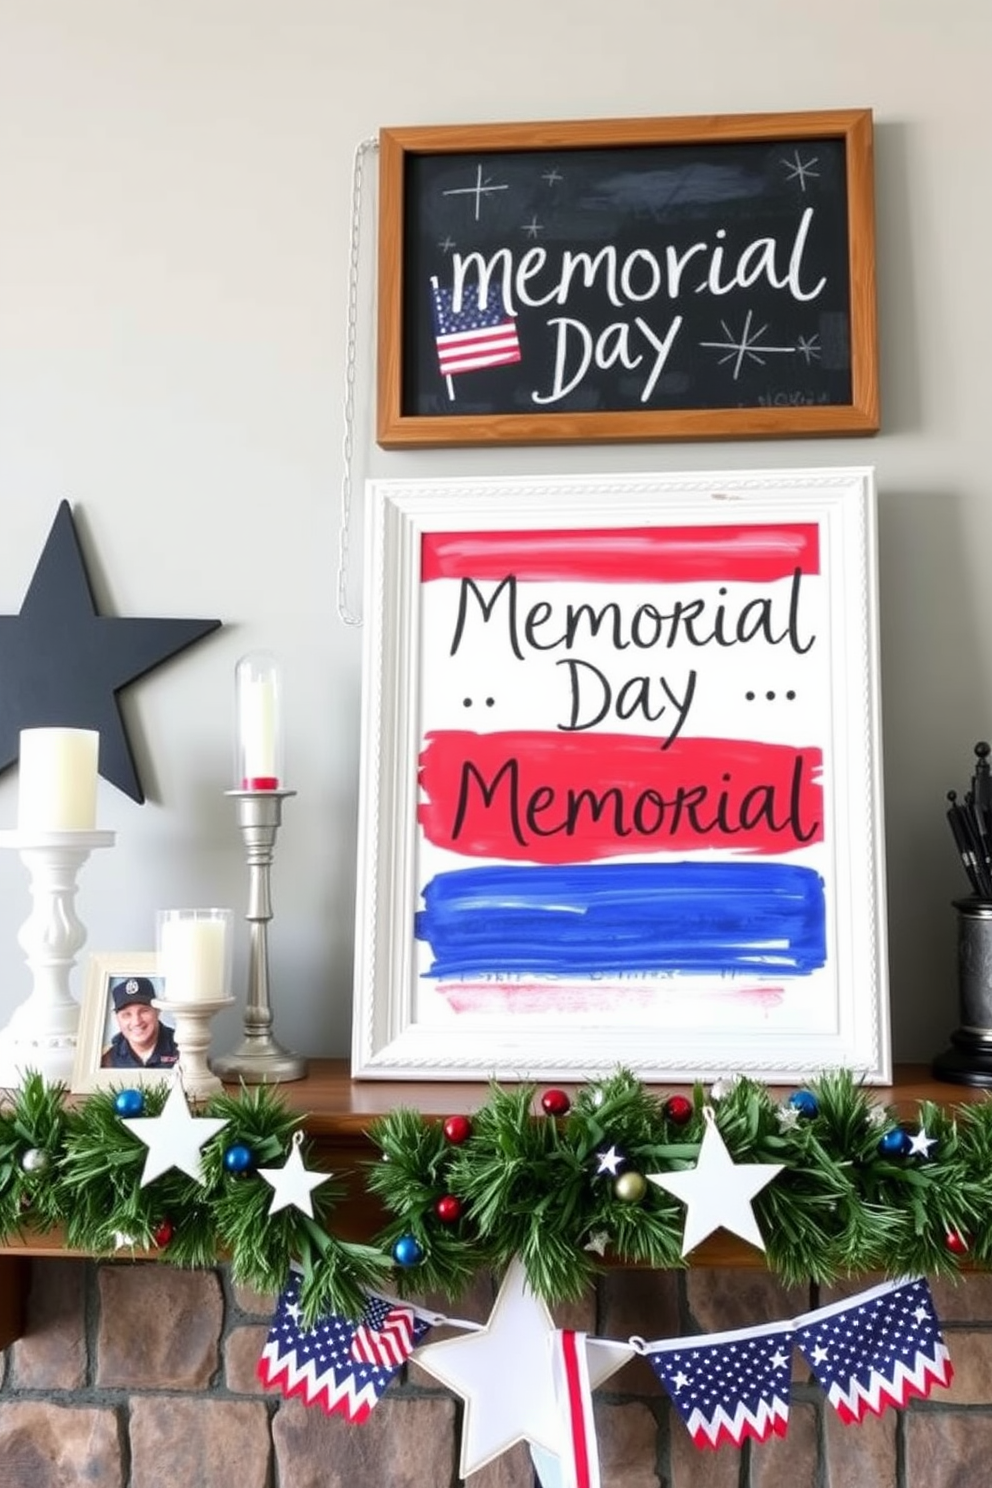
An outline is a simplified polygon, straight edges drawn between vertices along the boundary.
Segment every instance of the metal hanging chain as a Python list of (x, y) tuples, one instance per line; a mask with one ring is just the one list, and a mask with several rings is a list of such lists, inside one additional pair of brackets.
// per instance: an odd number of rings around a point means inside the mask
[(352, 514), (355, 399), (359, 307), (358, 303), (364, 168), (366, 154), (379, 148), (377, 140), (369, 137), (356, 146), (353, 162), (345, 366), (343, 419), (343, 467), (341, 489), (341, 518), (337, 583), (337, 612), (343, 624), (360, 627), (363, 619), (351, 609), (348, 599), (348, 584), (351, 555), (350, 548)]

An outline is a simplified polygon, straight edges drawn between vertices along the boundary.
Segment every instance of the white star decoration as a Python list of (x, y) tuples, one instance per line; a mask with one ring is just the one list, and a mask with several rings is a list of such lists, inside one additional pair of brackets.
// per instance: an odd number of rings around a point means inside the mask
[(200, 1148), (229, 1122), (224, 1119), (191, 1116), (181, 1084), (177, 1081), (172, 1087), (159, 1117), (122, 1118), (122, 1122), (148, 1149), (140, 1182), (142, 1188), (170, 1169), (178, 1168), (199, 1183), (203, 1182)]
[(269, 1216), (287, 1207), (293, 1206), (312, 1219), (314, 1215), (311, 1195), (314, 1190), (329, 1180), (332, 1175), (314, 1172), (306, 1169), (300, 1151), (303, 1139), (303, 1132), (297, 1131), (293, 1136), (290, 1154), (282, 1168), (257, 1168), (258, 1175), (271, 1185), (273, 1193), (268, 1212)]
[(617, 1151), (616, 1146), (612, 1146), (607, 1150), (597, 1153), (597, 1176), (608, 1173), (612, 1176), (616, 1176), (624, 1160), (623, 1155)]
[(910, 1155), (917, 1155), (929, 1158), (931, 1148), (937, 1144), (937, 1139), (928, 1136), (925, 1127), (913, 1135), (910, 1142), (909, 1151)]
[[(522, 1263), (514, 1258), (502, 1284), (487, 1325), (479, 1331), (417, 1348), (412, 1357), (429, 1373), (465, 1401), (459, 1475), (465, 1479), (521, 1440), (557, 1456), (562, 1450), (560, 1414), (554, 1387), (551, 1342), (556, 1326), (546, 1305), (530, 1290)], [(590, 1388), (595, 1389), (633, 1356), (633, 1348), (620, 1342), (587, 1338), (585, 1345)]]
[(686, 1204), (687, 1210), (681, 1254), (685, 1255), (721, 1226), (764, 1251), (765, 1246), (751, 1206), (751, 1199), (781, 1171), (783, 1164), (735, 1164), (716, 1125), (712, 1108), (705, 1107), (706, 1125), (696, 1167), (690, 1171), (647, 1174), (648, 1179)]

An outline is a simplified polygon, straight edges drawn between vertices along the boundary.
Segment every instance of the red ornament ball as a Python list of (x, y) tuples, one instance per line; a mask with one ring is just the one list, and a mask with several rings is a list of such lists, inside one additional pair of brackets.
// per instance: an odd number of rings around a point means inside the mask
[(665, 1113), (670, 1121), (679, 1126), (685, 1125), (690, 1119), (693, 1113), (693, 1104), (688, 1098), (682, 1095), (672, 1095), (665, 1102)]
[(170, 1242), (174, 1233), (174, 1228), (171, 1222), (167, 1218), (159, 1223), (153, 1232), (153, 1240), (156, 1247), (161, 1249), (166, 1247)]
[(967, 1239), (957, 1231), (949, 1231), (945, 1237), (945, 1247), (950, 1253), (958, 1255), (966, 1254), (969, 1248)]
[(446, 1194), (435, 1200), (434, 1211), (438, 1219), (445, 1224), (453, 1224), (460, 1218), (462, 1211), (462, 1202), (456, 1195)]
[(571, 1104), (570, 1098), (564, 1090), (553, 1088), (546, 1091), (541, 1098), (541, 1106), (546, 1115), (553, 1117), (562, 1117), (569, 1111)]
[(463, 1115), (454, 1115), (447, 1118), (442, 1126), (446, 1140), (455, 1145), (460, 1145), (468, 1139), (472, 1130), (471, 1123), (468, 1117)]

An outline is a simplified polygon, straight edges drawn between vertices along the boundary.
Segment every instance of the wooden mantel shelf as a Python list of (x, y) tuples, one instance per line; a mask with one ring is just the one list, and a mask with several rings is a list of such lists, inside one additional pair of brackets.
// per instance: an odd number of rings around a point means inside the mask
[[(403, 1106), (440, 1118), (455, 1113), (471, 1114), (487, 1102), (491, 1087), (485, 1082), (351, 1080), (346, 1060), (311, 1059), (307, 1079), (278, 1086), (284, 1105), (302, 1116), (319, 1165), (332, 1171), (347, 1184), (347, 1197), (334, 1212), (335, 1232), (348, 1239), (367, 1239), (382, 1227), (385, 1217), (376, 1200), (365, 1192), (361, 1172), (377, 1152), (367, 1133), (375, 1118)], [(29, 1231), (0, 1245), (0, 1349), (6, 1346), (22, 1332), (27, 1257), (80, 1255), (64, 1248), (59, 1232), (32, 1235)], [(923, 1099), (946, 1107), (986, 1098), (986, 1090), (934, 1081), (927, 1065), (899, 1065), (892, 1087), (871, 1087), (871, 1094), (879, 1103), (892, 1105), (900, 1116), (910, 1117)], [(756, 1268), (764, 1264), (762, 1253), (722, 1233), (703, 1243), (693, 1255), (694, 1265)], [(659, 1093), (690, 1092), (689, 1087), (657, 1086)], [(796, 1086), (771, 1087), (774, 1095), (784, 1097)], [(575, 1091), (578, 1086), (556, 1081), (564, 1090)]]

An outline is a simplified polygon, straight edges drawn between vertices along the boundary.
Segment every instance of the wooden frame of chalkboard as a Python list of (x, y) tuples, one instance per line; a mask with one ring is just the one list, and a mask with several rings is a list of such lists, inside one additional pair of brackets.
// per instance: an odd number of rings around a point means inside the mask
[(872, 434), (879, 426), (876, 331), (872, 116), (869, 109), (816, 112), (382, 129), (380, 136), (377, 441), (384, 448)]
[(741, 1073), (776, 1083), (801, 1082), (812, 1069), (847, 1068), (878, 1084), (890, 1079), (881, 771), (874, 472), (857, 468), (388, 480), (368, 482), (352, 1070), (354, 1078), (587, 1078), (623, 1065), (649, 1081), (708, 1079)]

